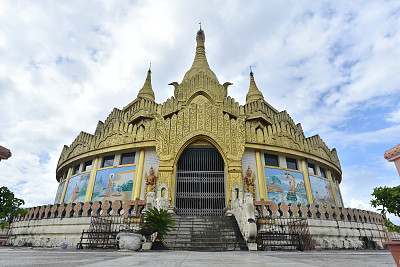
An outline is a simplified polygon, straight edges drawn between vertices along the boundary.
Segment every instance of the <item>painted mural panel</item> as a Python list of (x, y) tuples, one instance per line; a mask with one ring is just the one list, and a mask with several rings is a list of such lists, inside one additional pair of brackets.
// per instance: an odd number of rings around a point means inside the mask
[(336, 205), (334, 199), (333, 193), (331, 185), (329, 181), (315, 176), (310, 175), (310, 181), (312, 189), (313, 194), (314, 204), (323, 205)]
[(64, 181), (60, 183), (57, 191), (55, 199), (54, 204), (59, 204), (61, 198), (65, 183), (65, 179)]
[(308, 204), (307, 195), (304, 180), (303, 174), (302, 173), (279, 169), (271, 168), (265, 168), (266, 182), (267, 183), (268, 199), (269, 201), (273, 201), (277, 203), (282, 202), (289, 203), (302, 204)]
[(86, 194), (88, 184), (90, 176), (90, 172), (86, 172), (88, 173), (83, 173), (70, 178), (69, 181), (65, 195), (63, 202), (64, 203), (71, 203), (84, 202)]
[(92, 201), (104, 201), (108, 200), (112, 201), (119, 200), (123, 201), (130, 200), (132, 195), (132, 191), (134, 182), (135, 172), (136, 166), (128, 166), (124, 167), (119, 167), (100, 170), (97, 171), (95, 181), (92, 197)]
[(335, 182), (334, 184), (335, 192), (338, 203), (338, 204), (339, 207), (343, 207), (343, 205), (340, 192), (337, 184)]

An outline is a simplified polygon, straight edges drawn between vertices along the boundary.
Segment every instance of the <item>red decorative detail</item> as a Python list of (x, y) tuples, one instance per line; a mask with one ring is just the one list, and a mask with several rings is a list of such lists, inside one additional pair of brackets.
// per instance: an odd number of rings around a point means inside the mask
[(28, 218), (28, 220), (33, 220), (33, 216), (34, 210), (36, 208), (33, 207), (29, 209)]
[(103, 202), (102, 203), (102, 214), (100, 215), (104, 216), (108, 216), (111, 209), (111, 201), (107, 200)]
[(385, 246), (386, 244), (391, 253), (397, 266), (398, 267), (400, 267), (400, 241), (393, 241), (389, 242), (382, 242)]
[(302, 218), (307, 218), (308, 214), (308, 209), (306, 205), (302, 203), (301, 205), (300, 203), (300, 210), (302, 214)]
[(390, 162), (394, 162), (396, 167), (399, 174), (400, 176), (400, 144), (398, 144), (398, 145), (390, 149), (385, 152), (384, 157), (386, 159)]
[(388, 160), (388, 161), (392, 161), (396, 158), (400, 157), (400, 144), (398, 144), (398, 145), (388, 150), (384, 153), (384, 158)]
[(33, 215), (33, 219), (38, 219), (38, 215), (40, 207), (38, 205), (34, 210)]
[(279, 204), (280, 211), (283, 213), (283, 217), (285, 218), (289, 217), (288, 214), (289, 207), (288, 206), (285, 202), (283, 202)]
[(123, 203), (124, 216), (128, 216), (129, 211), (131, 208), (132, 207), (135, 205), (135, 202), (130, 200), (129, 201), (125, 201), (124, 205)]
[(81, 215), (83, 203), (82, 202), (78, 202), (78, 204), (77, 202), (74, 208), (74, 217), (80, 217)]
[(332, 220), (333, 220), (333, 217), (334, 211), (331, 206), (327, 206), (326, 209), (326, 211), (329, 215), (329, 219)]
[(2, 146), (0, 146), (0, 161), (3, 160), (5, 160), (11, 157), (12, 155), (11, 151), (8, 149)]
[(66, 212), (65, 217), (70, 218), (68, 217), (73, 217), (70, 215), (72, 215), (75, 204), (76, 203), (69, 203), (65, 209)]
[(119, 200), (115, 200), (112, 205), (112, 209), (113, 215), (120, 215), (119, 213), (122, 208), (122, 202)]
[(272, 211), (272, 216), (279, 216), (277, 210), (278, 212), (279, 207), (278, 206), (275, 202), (270, 202), (269, 206), (271, 211)]
[(325, 210), (324, 206), (320, 205), (318, 205), (318, 210), (320, 214), (320, 219), (322, 219), (322, 220), (326, 219), (326, 214), (325, 216), (326, 212), (326, 208)]
[(50, 217), (50, 213), (52, 208), (52, 205), (50, 204), (46, 206), (45, 210), (45, 214), (44, 218), (47, 219)]
[(51, 209), (51, 213), (50, 218), (56, 218), (56, 212), (58, 209), (60, 205), (61, 204), (57, 204), (53, 205)]
[(99, 201), (95, 201), (92, 205), (92, 212), (93, 216), (95, 216), (99, 215), (101, 207), (101, 202)]
[(317, 219), (317, 214), (318, 210), (315, 206), (314, 204), (309, 204), (309, 211), (311, 212), (312, 216), (313, 219)]
[(45, 207), (47, 206), (41, 206), (39, 212), (38, 219), (40, 219), (44, 218)]
[(295, 217), (299, 217), (298, 213), (299, 209), (298, 206), (293, 203), (290, 203), (289, 206), (291, 213), (292, 211), (292, 216)]
[(336, 213), (336, 218), (337, 220), (341, 220), (340, 213), (341, 215), (341, 212), (339, 208), (340, 207), (335, 207), (334, 210), (335, 215)]
[(61, 218), (63, 217), (63, 213), (65, 209), (65, 204), (60, 204), (59, 208), (58, 209), (58, 216), (56, 217)]
[(91, 216), (91, 208), (92, 202), (85, 202), (82, 209), (83, 211), (83, 212), (82, 216), (86, 217), (87, 216)]

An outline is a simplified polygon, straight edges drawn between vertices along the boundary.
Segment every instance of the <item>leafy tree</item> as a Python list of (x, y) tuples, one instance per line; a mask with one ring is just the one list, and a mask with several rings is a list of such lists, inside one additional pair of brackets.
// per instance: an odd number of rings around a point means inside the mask
[(144, 225), (152, 228), (158, 232), (157, 237), (157, 238), (161, 239), (170, 231), (174, 229), (173, 226), (175, 225), (175, 221), (171, 218), (172, 216), (173, 215), (167, 212), (169, 211), (161, 209), (159, 211), (156, 207), (151, 209), (147, 210), (144, 215), (144, 221), (145, 219)]
[(25, 204), (24, 200), (20, 199), (14, 197), (14, 193), (9, 190), (8, 188), (3, 186), (4, 187), (0, 187), (0, 215), (1, 229), (4, 229), (4, 227), (10, 224), (14, 216), (21, 214), (22, 216), (26, 215), (27, 211), (19, 207), (24, 204)]
[[(395, 187), (380, 187), (374, 188), (374, 193), (373, 191), (372, 195), (375, 199), (371, 200), (371, 205), (381, 211), (382, 214), (385, 214), (387, 212), (395, 215), (400, 217), (400, 185)], [(400, 227), (395, 225), (390, 221), (386, 219), (385, 224), (389, 230), (394, 231), (400, 232)]]

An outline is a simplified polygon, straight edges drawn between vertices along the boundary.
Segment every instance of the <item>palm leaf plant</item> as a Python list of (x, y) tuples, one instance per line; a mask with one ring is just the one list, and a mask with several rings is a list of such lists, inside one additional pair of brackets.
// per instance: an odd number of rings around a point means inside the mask
[(175, 220), (172, 219), (172, 215), (170, 212), (169, 214), (167, 210), (162, 209), (158, 210), (157, 208), (152, 208), (145, 211), (144, 218), (144, 226), (150, 227), (157, 231), (157, 237), (158, 239), (162, 239), (169, 232), (174, 229), (173, 227), (175, 224)]

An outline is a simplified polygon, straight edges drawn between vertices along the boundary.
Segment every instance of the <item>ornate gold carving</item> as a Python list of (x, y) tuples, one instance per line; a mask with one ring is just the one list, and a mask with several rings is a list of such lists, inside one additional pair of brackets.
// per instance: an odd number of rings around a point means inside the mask
[[(80, 157), (113, 151), (117, 148), (124, 148), (143, 147), (155, 144), (157, 154), (160, 159), (159, 179), (158, 183), (166, 183), (173, 194), (174, 184), (173, 169), (182, 150), (191, 142), (201, 138), (215, 145), (225, 159), (227, 174), (227, 193), (229, 197), (231, 187), (236, 184), (241, 184), (243, 176), (240, 163), (245, 147), (256, 147), (260, 149), (269, 149), (296, 154), (307, 155), (336, 168), (340, 172), (340, 165), (336, 150), (330, 150), (318, 135), (306, 138), (300, 124), (295, 124), (286, 111), (279, 112), (272, 107), (263, 99), (261, 93), (256, 97), (249, 98), (246, 104), (242, 106), (232, 98), (227, 96), (227, 89), (229, 83), (220, 84), (216, 76), (209, 67), (205, 56), (204, 41), (199, 40), (197, 48), (196, 57), (191, 68), (186, 74), (181, 84), (171, 83), (175, 88), (175, 96), (168, 99), (162, 104), (155, 103), (151, 97), (147, 99), (139, 97), (122, 110), (115, 108), (103, 123), (99, 122), (94, 135), (81, 132), (71, 145), (63, 148), (58, 164), (59, 169), (64, 167)], [(255, 83), (251, 91), (255, 92)]]

